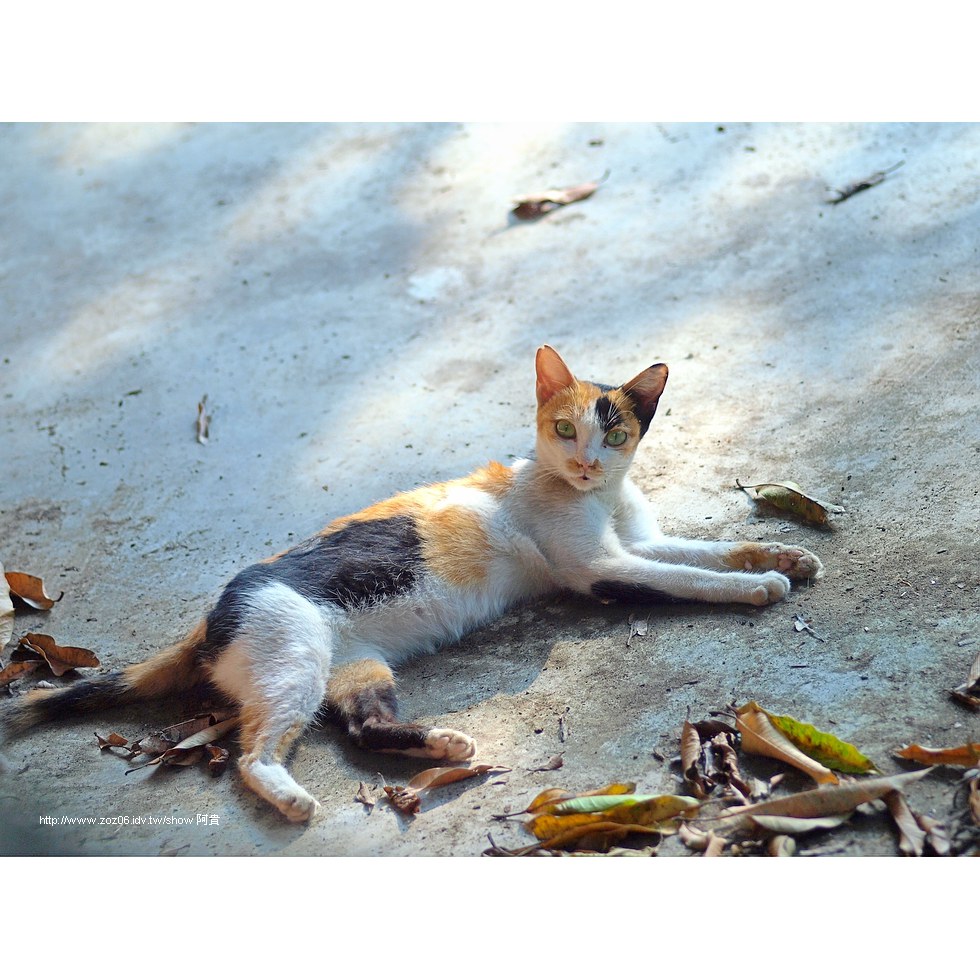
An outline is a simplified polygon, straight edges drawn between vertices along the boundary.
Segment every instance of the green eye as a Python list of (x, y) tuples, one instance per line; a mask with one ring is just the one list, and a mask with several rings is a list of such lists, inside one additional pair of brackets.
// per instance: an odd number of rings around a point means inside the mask
[(627, 432), (621, 429), (614, 429), (608, 433), (605, 439), (606, 444), (613, 447), (622, 445), (627, 440)]
[(565, 420), (561, 420), (556, 423), (555, 429), (558, 435), (565, 439), (575, 438), (575, 426), (569, 421)]

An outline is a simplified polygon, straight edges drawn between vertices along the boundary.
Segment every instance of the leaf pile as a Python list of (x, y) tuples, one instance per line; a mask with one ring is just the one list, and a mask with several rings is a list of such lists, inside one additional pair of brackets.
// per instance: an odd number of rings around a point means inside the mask
[(11, 656), (13, 662), (36, 662), (35, 666), (44, 661), (55, 676), (60, 676), (69, 671), (81, 667), (97, 667), (101, 664), (98, 658), (91, 650), (79, 647), (59, 645), (49, 634), (27, 633), (19, 640), (18, 645)]
[(128, 770), (127, 774), (151, 766), (163, 765), (172, 766), (191, 766), (207, 758), (208, 769), (214, 777), (220, 775), (226, 767), (230, 756), (229, 751), (215, 743), (239, 725), (238, 717), (222, 718), (213, 713), (200, 715), (169, 727), (146, 735), (130, 743), (124, 736), (114, 733), (105, 738), (95, 733), (99, 748), (103, 751), (119, 748), (125, 751), (124, 758), (130, 761), (140, 755), (149, 755), (154, 757)]

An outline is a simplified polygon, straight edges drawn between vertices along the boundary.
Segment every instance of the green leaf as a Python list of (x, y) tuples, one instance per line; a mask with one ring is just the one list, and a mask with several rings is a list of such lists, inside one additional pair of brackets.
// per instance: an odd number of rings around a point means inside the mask
[(801, 751), (809, 757), (835, 771), (854, 774), (863, 774), (878, 771), (876, 766), (854, 746), (839, 739), (832, 734), (823, 732), (811, 725), (800, 721), (790, 716), (774, 715), (761, 709), (767, 715), (771, 723)]

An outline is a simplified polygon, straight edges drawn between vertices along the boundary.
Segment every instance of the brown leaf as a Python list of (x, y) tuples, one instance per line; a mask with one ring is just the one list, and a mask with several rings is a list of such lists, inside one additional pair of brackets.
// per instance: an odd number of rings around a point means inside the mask
[(912, 744), (894, 752), (897, 757), (929, 765), (946, 765), (972, 767), (980, 763), (980, 742), (951, 748), (933, 748)]
[(563, 764), (563, 757), (560, 753), (551, 757), (543, 766), (529, 770), (527, 771), (532, 773), (541, 772), (554, 771), (562, 768)]
[(681, 763), (683, 776), (688, 787), (696, 798), (705, 799), (714, 787), (714, 783), (699, 771), (698, 765), (703, 755), (702, 741), (696, 727), (685, 719), (682, 726), (681, 741)]
[(913, 812), (909, 806), (903, 794), (898, 791), (893, 791), (884, 795), (884, 800), (899, 832), (899, 851), (908, 856), (921, 856), (925, 845), (926, 837), (925, 831), (920, 827)]
[(471, 778), (491, 772), (506, 772), (511, 770), (504, 767), (482, 764), (470, 768), (462, 767), (439, 767), (426, 770), (416, 775), (408, 782), (407, 787), (419, 793), (462, 780)]
[(136, 754), (145, 754), (158, 755), (176, 746), (185, 739), (212, 726), (225, 718), (220, 718), (214, 713), (205, 713), (155, 732), (143, 736), (132, 743), (132, 747)]
[(109, 734), (108, 738), (104, 738), (96, 732), (94, 734), (97, 739), (100, 750), (103, 750), (114, 747), (126, 747), (128, 744), (128, 740), (119, 734), (114, 732)]
[(64, 596), (62, 591), (56, 599), (47, 595), (42, 579), (26, 573), (12, 571), (3, 573), (7, 581), (10, 593), (12, 597), (37, 610), (49, 610)]
[(354, 798), (356, 802), (359, 802), (369, 807), (373, 808), (376, 804), (376, 800), (372, 794), (367, 784), (362, 781), (359, 784), (358, 791)]
[(752, 817), (758, 816), (767, 817), (771, 816), (807, 820), (849, 814), (860, 805), (879, 799), (889, 792), (902, 789), (906, 784), (919, 780), (930, 773), (932, 769), (925, 769), (892, 776), (862, 779), (852, 779), (833, 786), (823, 786), (817, 789), (798, 793), (753, 805), (728, 808), (719, 815), (720, 827), (744, 828)]
[(0, 685), (8, 685), (19, 676), (31, 673), (40, 666), (40, 661), (33, 660), (24, 662), (12, 662), (0, 671)]
[(238, 717), (231, 717), (194, 732), (150, 761), (128, 770), (127, 774), (149, 766), (162, 764), (184, 766), (194, 764), (204, 757), (204, 747), (216, 741), (239, 725)]
[(43, 659), (57, 677), (71, 670), (80, 667), (98, 667), (101, 663), (93, 652), (85, 648), (61, 646), (50, 635), (35, 633), (27, 633), (18, 642), (18, 646), (12, 655), (13, 660), (32, 660)]
[(767, 853), (773, 857), (791, 857), (795, 855), (797, 850), (794, 838), (784, 835), (778, 834), (769, 839), (767, 846)]
[(401, 812), (410, 815), (417, 814), (421, 806), (421, 799), (415, 790), (400, 786), (392, 786), (384, 785), (383, 789), (387, 796), (391, 805)]
[(980, 774), (970, 780), (969, 787), (969, 807), (972, 820), (975, 825), (980, 826)]
[(608, 170), (599, 180), (559, 189), (550, 189), (537, 194), (515, 198), (512, 213), (515, 217), (525, 220), (534, 220), (555, 209), (590, 197), (609, 176)]
[(230, 757), (230, 752), (226, 748), (213, 744), (209, 744), (204, 747), (208, 755), (208, 770), (213, 777), (218, 777), (225, 771)]
[(974, 711), (980, 711), (980, 653), (978, 653), (971, 666), (966, 683), (959, 686), (950, 692), (954, 698)]

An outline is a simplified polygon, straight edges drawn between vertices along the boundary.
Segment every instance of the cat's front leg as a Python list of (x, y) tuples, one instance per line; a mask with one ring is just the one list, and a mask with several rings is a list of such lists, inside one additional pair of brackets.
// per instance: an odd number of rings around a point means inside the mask
[(817, 580), (823, 576), (823, 564), (816, 555), (804, 548), (777, 543), (735, 542), (708, 542), (668, 537), (644, 541), (628, 546), (631, 553), (653, 560), (719, 570), (732, 570), (750, 572), (777, 571), (793, 580)]
[(734, 602), (762, 606), (781, 600), (789, 593), (791, 586), (788, 576), (774, 570), (757, 573), (731, 571), (727, 572), (651, 560), (632, 554), (625, 553), (618, 556), (608, 556), (590, 565), (586, 582), (577, 574), (575, 586), (601, 600), (654, 601), (670, 598), (722, 603)]

